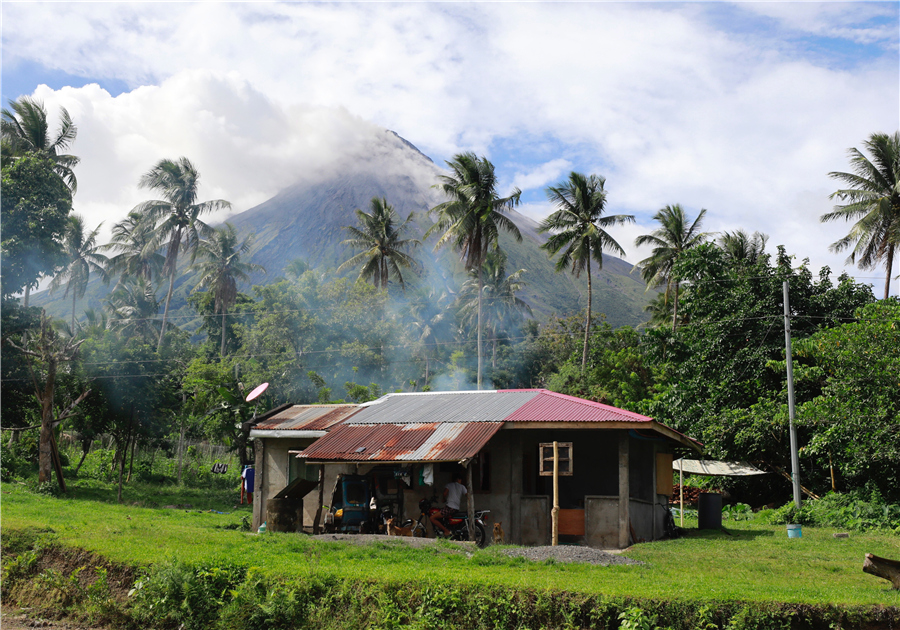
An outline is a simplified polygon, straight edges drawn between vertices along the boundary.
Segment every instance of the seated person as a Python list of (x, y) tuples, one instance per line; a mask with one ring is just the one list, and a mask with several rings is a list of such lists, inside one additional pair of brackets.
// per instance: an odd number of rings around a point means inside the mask
[(445, 488), (443, 495), (445, 506), (440, 512), (433, 513), (430, 519), (436, 532), (440, 529), (446, 537), (452, 533), (444, 524), (443, 519), (451, 516), (455, 512), (460, 511), (460, 502), (463, 496), (467, 494), (467, 489), (462, 483), (462, 474), (457, 472), (453, 475), (453, 479)]

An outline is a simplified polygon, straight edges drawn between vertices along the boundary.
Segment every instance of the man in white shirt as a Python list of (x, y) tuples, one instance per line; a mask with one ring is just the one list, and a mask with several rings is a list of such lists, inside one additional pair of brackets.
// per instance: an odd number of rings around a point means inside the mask
[(462, 475), (459, 473), (455, 473), (452, 480), (445, 488), (443, 495), (445, 506), (439, 513), (435, 512), (430, 519), (435, 530), (440, 528), (445, 536), (449, 536), (451, 532), (444, 524), (442, 519), (450, 516), (456, 511), (460, 511), (460, 504), (462, 497), (467, 494), (467, 489), (462, 483)]

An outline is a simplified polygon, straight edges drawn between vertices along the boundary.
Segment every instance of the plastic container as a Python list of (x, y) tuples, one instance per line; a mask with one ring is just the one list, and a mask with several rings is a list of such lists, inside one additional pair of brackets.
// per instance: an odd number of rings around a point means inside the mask
[(266, 522), (263, 522), (258, 528), (258, 533), (263, 533), (267, 531)]
[(789, 538), (802, 538), (802, 529), (801, 525), (797, 524), (789, 524), (785, 527), (787, 527), (787, 533)]

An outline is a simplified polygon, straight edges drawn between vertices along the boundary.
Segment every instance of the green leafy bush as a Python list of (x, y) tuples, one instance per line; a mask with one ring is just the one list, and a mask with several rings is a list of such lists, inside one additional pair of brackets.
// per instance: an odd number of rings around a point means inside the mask
[(795, 524), (841, 528), (855, 531), (884, 530), (893, 530), (900, 535), (900, 505), (886, 503), (876, 490), (867, 494), (861, 491), (855, 491), (847, 493), (830, 493), (821, 499), (804, 501), (799, 511), (792, 502), (780, 508), (761, 512), (764, 519), (771, 524)]
[(173, 561), (168, 561), (152, 567), (135, 585), (129, 594), (133, 599), (133, 614), (136, 620), (150, 626), (165, 628), (184, 628), (188, 630), (205, 630), (213, 626), (222, 608), (230, 602), (234, 589), (244, 581), (247, 571), (243, 566), (227, 563), (194, 565)]
[(5, 482), (14, 480), (27, 474), (30, 468), (35, 467), (38, 457), (38, 441), (36, 431), (22, 434), (17, 442), (8, 445), (9, 433), (3, 433), (3, 440), (6, 445), (0, 450), (0, 480)]

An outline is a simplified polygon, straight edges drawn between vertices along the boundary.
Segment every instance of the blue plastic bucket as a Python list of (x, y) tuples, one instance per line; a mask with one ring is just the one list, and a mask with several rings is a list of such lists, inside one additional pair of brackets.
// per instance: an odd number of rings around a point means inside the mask
[(787, 524), (787, 533), (789, 538), (802, 538), (802, 530), (801, 525), (797, 524)]

